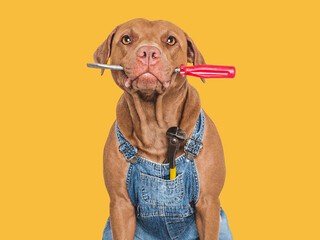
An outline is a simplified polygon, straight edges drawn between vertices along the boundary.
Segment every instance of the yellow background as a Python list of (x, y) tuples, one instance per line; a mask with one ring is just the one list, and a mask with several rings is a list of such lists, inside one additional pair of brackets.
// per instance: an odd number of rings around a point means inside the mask
[(1, 36), (1, 72), (1, 157), (0, 178), (1, 190), (0, 219), (0, 239), (100, 239), (108, 216), (108, 196), (104, 186), (102, 170), (102, 151), (111, 125), (115, 118), (115, 108), (121, 92), (113, 81), (109, 71), (101, 78), (98, 70), (86, 68), (86, 62), (93, 62), (92, 56), (94, 51), (117, 25), (133, 18), (142, 17), (152, 20), (161, 19), (170, 21), (181, 27), (191, 36), (209, 64), (236, 66), (237, 74), (235, 79), (208, 79), (206, 84), (195, 78), (188, 78), (200, 93), (203, 107), (216, 124), (223, 142), (227, 169), (227, 178), (221, 197), (221, 203), (227, 214), (235, 240), (280, 239), (320, 239), (319, 228), (319, 139), (320, 135), (319, 126), (319, 6), (317, 1), (248, 1), (136, 1), (132, 0), (114, 1), (20, 1), (3, 1), (0, 12)]

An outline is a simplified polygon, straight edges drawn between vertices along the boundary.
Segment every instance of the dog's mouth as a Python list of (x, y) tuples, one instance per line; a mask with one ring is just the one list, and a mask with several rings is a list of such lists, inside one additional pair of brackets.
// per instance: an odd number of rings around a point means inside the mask
[(148, 72), (143, 73), (136, 77), (132, 78), (128, 77), (128, 75), (123, 71), (124, 76), (123, 80), (124, 82), (124, 86), (129, 89), (140, 90), (155, 90), (159, 88), (163, 88), (161, 89), (163, 90), (167, 89), (170, 85), (171, 79), (166, 81), (164, 81), (158, 78), (152, 73), (148, 71)]

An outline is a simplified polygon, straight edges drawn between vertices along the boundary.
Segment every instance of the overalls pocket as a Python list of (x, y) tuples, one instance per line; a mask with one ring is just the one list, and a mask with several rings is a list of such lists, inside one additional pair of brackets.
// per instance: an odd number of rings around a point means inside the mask
[(173, 180), (167, 180), (152, 176), (145, 174), (141, 172), (140, 175), (141, 187), (142, 199), (147, 203), (155, 205), (160, 205), (165, 206), (174, 204), (179, 202), (183, 199), (184, 195), (183, 173), (179, 175)]

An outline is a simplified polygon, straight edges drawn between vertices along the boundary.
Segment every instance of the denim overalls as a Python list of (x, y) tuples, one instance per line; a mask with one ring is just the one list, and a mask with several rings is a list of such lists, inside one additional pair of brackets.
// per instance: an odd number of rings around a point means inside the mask
[[(169, 180), (169, 164), (164, 164), (156, 163), (142, 157), (138, 156), (138, 150), (127, 141), (121, 133), (116, 123), (116, 133), (119, 144), (119, 149), (124, 155), (127, 161), (130, 162), (127, 173), (126, 182), (129, 196), (136, 212), (136, 225), (135, 240), (163, 240), (171, 239), (174, 240), (192, 240), (199, 239), (195, 221), (195, 203), (198, 201), (200, 189), (198, 174), (194, 158), (195, 159), (202, 149), (202, 141), (204, 132), (205, 120), (202, 109), (192, 135), (188, 140), (184, 148), (185, 152), (184, 154), (175, 159), (177, 168), (177, 177), (173, 180)], [(232, 236), (224, 210), (220, 209), (220, 223), (219, 240), (233, 240)], [(112, 240), (112, 236), (110, 224), (110, 219), (108, 219), (103, 235), (103, 240)]]

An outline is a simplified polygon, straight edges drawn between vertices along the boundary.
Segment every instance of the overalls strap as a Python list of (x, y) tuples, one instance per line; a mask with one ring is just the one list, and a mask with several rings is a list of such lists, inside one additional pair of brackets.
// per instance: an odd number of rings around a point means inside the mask
[(132, 143), (128, 142), (120, 131), (118, 125), (116, 121), (115, 127), (116, 131), (116, 135), (119, 143), (119, 150), (124, 156), (127, 162), (130, 162), (134, 164), (137, 162), (138, 153), (138, 149), (132, 145), (130, 144)]
[(202, 142), (204, 133), (205, 119), (203, 110), (201, 109), (199, 117), (196, 124), (192, 135), (187, 141), (184, 147), (184, 150), (188, 159), (191, 160), (197, 157), (201, 151), (203, 147), (203, 143)]

